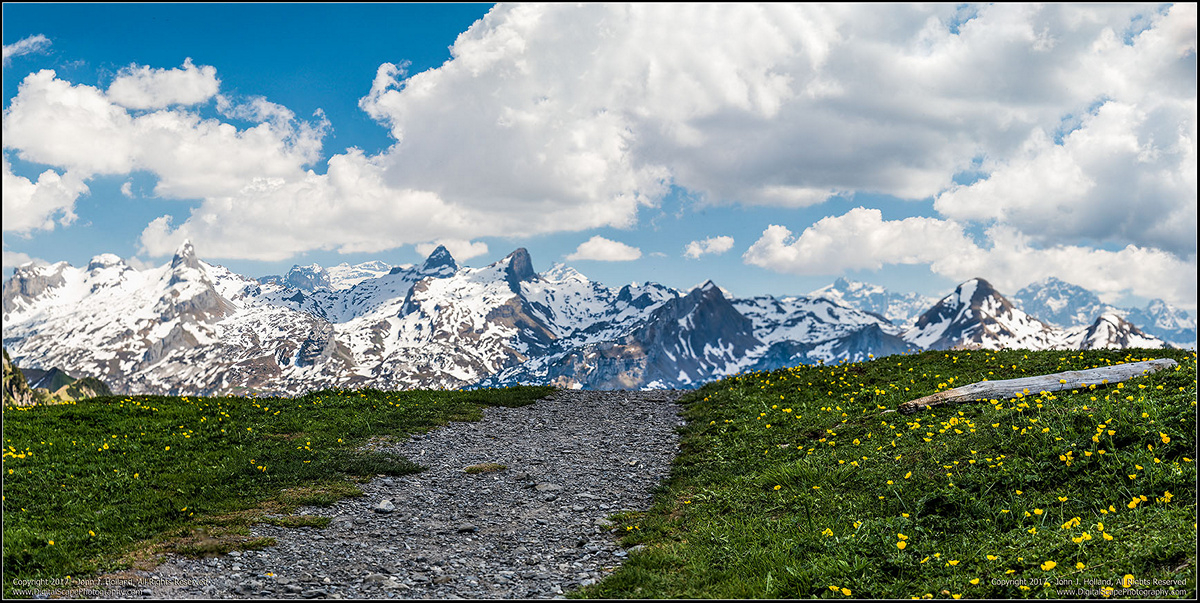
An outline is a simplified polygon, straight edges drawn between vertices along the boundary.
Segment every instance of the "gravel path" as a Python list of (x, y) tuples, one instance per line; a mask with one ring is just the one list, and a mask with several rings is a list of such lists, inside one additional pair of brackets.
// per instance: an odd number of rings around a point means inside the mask
[[(275, 537), (277, 546), (202, 560), (173, 558), (149, 573), (138, 572), (142, 582), (104, 593), (105, 598), (550, 598), (601, 579), (628, 555), (615, 544), (615, 531), (604, 518), (621, 511), (647, 509), (652, 489), (669, 473), (669, 464), (677, 452), (678, 391), (626, 392), (562, 391), (522, 408), (487, 408), (480, 422), (454, 423), (388, 447), (429, 469), (407, 477), (377, 478), (361, 486), (366, 496), (340, 501), (329, 507), (304, 507), (297, 512), (334, 518), (327, 528), (284, 528), (262, 524), (252, 528), (253, 535)], [(489, 461), (506, 465), (507, 470), (469, 475), (464, 467)]]

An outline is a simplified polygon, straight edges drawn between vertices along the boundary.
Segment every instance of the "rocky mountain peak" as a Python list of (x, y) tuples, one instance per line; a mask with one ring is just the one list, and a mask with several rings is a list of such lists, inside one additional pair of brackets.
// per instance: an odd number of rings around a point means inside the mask
[(1045, 348), (1056, 344), (1059, 335), (1054, 329), (1017, 308), (987, 281), (977, 277), (964, 282), (918, 318), (914, 326), (905, 332), (904, 340), (925, 349), (948, 349), (959, 346), (980, 347), (988, 349), (1007, 347)]
[(38, 297), (47, 290), (61, 286), (65, 283), (64, 272), (70, 267), (65, 261), (49, 265), (28, 264), (16, 267), (13, 276), (3, 284), (3, 310), (6, 314), (16, 309), (19, 303), (27, 303), (32, 299)]
[(458, 265), (447, 248), (440, 244), (428, 257), (420, 268), (420, 272), (424, 274), (447, 272), (452, 273), (458, 269)]
[(173, 256), (171, 264), (172, 269), (183, 267), (195, 269), (199, 269), (199, 261), (196, 256), (195, 250), (189, 238), (185, 239)]
[(527, 250), (523, 247), (515, 250), (508, 255), (502, 262), (506, 262), (505, 275), (514, 292), (520, 292), (520, 282), (533, 281), (537, 279), (538, 275), (533, 269), (531, 259)]

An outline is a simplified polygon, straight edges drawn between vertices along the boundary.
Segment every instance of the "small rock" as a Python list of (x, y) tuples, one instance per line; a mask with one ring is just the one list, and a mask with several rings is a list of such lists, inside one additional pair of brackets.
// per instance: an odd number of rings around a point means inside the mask
[(395, 505), (388, 499), (384, 499), (377, 503), (372, 510), (377, 513), (384, 514), (392, 513), (395, 509)]
[(561, 486), (551, 483), (540, 483), (535, 485), (535, 490), (542, 492), (556, 491), (561, 490)]
[(471, 533), (477, 531), (477, 527), (469, 523), (461, 523), (456, 526), (456, 531), (460, 533)]

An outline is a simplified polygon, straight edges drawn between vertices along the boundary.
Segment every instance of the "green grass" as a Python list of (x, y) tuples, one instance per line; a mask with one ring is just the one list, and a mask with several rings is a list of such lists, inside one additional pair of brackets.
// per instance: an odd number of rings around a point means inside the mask
[[(1075, 352), (977, 351), (933, 352), (854, 363), (746, 374), (711, 384), (684, 398), (687, 426), (682, 428), (681, 451), (651, 510), (614, 517), (625, 546), (644, 545), (607, 579), (572, 596), (601, 598), (982, 598), (1076, 598), (1064, 589), (1114, 587), (1114, 596), (1134, 596), (1120, 589), (1127, 574), (1147, 596), (1192, 597), (1196, 591), (1196, 355), (1186, 351), (1128, 350)], [(985, 379), (1000, 380), (1158, 357), (1175, 357), (1181, 367), (1110, 386), (988, 403), (948, 405), (910, 415), (883, 412), (911, 399)]]
[(404, 475), (422, 468), (402, 457), (357, 449), (367, 442), (399, 439), (453, 421), (479, 420), (482, 406), (521, 406), (549, 393), (553, 388), (518, 387), (505, 389), (441, 392), (322, 391), (294, 399), (241, 397), (211, 398), (141, 396), (96, 398), (72, 404), (4, 409), (3, 495), (4, 499), (4, 594), (10, 596), (16, 579), (59, 579), (118, 569), (171, 552), (199, 555), (270, 545), (269, 539), (251, 539), (248, 525), (262, 521), (284, 525), (324, 525), (323, 520), (289, 516), (299, 505), (327, 505), (343, 497), (363, 494), (353, 482), (378, 475)]

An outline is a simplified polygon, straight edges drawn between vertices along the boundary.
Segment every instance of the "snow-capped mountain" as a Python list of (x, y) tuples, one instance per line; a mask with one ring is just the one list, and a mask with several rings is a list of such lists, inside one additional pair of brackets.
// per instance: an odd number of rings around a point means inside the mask
[(1100, 315), (1116, 308), (1102, 302), (1096, 294), (1088, 290), (1053, 277), (1050, 277), (1026, 286), (1013, 295), (1012, 302), (1027, 313), (1034, 315), (1047, 324), (1065, 328), (1092, 324)]
[(1144, 309), (1129, 309), (1124, 318), (1131, 323), (1137, 325), (1145, 334), (1153, 336), (1179, 347), (1195, 347), (1197, 342), (1196, 321), (1183, 310), (1175, 307), (1159, 299), (1152, 299)]
[(917, 349), (899, 338), (901, 330), (879, 314), (854, 309), (824, 298), (759, 296), (754, 298), (735, 300), (734, 305), (740, 312), (752, 320), (756, 337), (770, 347), (758, 356), (755, 369), (763, 369), (848, 359), (852, 361), (865, 360), (871, 354), (883, 356)]
[(896, 293), (879, 286), (838, 277), (831, 285), (810, 292), (807, 297), (829, 299), (841, 305), (880, 315), (897, 325), (906, 328), (912, 326), (920, 315), (937, 300), (915, 293)]
[(319, 290), (328, 290), (333, 288), (330, 280), (329, 273), (321, 266), (314, 264), (307, 266), (294, 265), (284, 276), (270, 275), (258, 278), (259, 282), (279, 285), (303, 291), (311, 292)]
[(1042, 349), (1082, 349), (1138, 347), (1145, 348), (1165, 347), (1165, 342), (1144, 333), (1122, 318), (1119, 312), (1106, 311), (1090, 325), (1062, 329), (1038, 320), (1017, 308), (983, 279), (976, 278), (962, 284), (919, 318), (915, 326), (904, 333), (904, 340), (926, 349), (977, 348), (990, 349), (1013, 348)]
[(560, 387), (598, 389), (663, 388), (693, 387), (715, 378), (734, 373), (750, 364), (749, 355), (764, 346), (753, 335), (752, 322), (739, 313), (712, 282), (707, 282), (683, 296), (657, 285), (637, 290), (634, 285), (625, 286), (616, 294), (612, 310), (593, 326), (565, 337), (547, 357), (501, 373), (483, 382), (484, 386), (508, 383), (549, 383)]
[[(439, 246), (421, 265), (298, 266), (277, 280), (248, 278), (200, 260), (186, 242), (166, 265), (139, 271), (111, 253), (97, 256), (83, 269), (63, 263), (18, 268), (3, 289), (4, 344), (14, 360), (26, 366), (97, 376), (119, 393), (214, 394), (253, 391), (269, 394), (295, 394), (319, 388), (453, 388), (534, 383), (590, 388), (688, 388), (736, 372), (959, 346), (997, 348), (1156, 347), (1162, 343), (1110, 312), (1089, 326), (1062, 330), (1020, 311), (982, 279), (967, 281), (904, 329), (882, 315), (818, 297), (731, 299), (710, 280), (686, 293), (649, 282), (611, 289), (562, 264), (538, 274), (526, 249), (518, 249), (496, 263), (477, 268), (459, 266), (447, 250)], [(842, 290), (867, 291), (846, 282)]]
[[(381, 261), (369, 261), (351, 266), (347, 262), (326, 269), (331, 288), (335, 290), (348, 289), (365, 280), (379, 277), (390, 273), (394, 266)], [(410, 264), (398, 266), (403, 269), (409, 269), (414, 267)]]
[(1073, 349), (1120, 349), (1133, 347), (1142, 348), (1159, 348), (1166, 347), (1165, 342), (1146, 333), (1122, 317), (1120, 312), (1109, 311), (1102, 314), (1088, 327), (1078, 327), (1069, 331), (1066, 339), (1067, 347)]
[(924, 349), (948, 349), (956, 347), (972, 347), (989, 349), (1014, 348), (1048, 349), (1062, 344), (1062, 334), (1058, 330), (1018, 309), (998, 292), (984, 279), (976, 278), (967, 281), (958, 286), (953, 293), (943, 298), (919, 317), (914, 326), (904, 332), (903, 340)]
[(1196, 343), (1196, 321), (1183, 310), (1170, 305), (1160, 299), (1151, 300), (1145, 308), (1119, 308), (1102, 302), (1096, 294), (1084, 288), (1051, 277), (1026, 286), (1013, 296), (1013, 301), (1023, 310), (1038, 317), (1049, 324), (1065, 328), (1094, 325), (1103, 314), (1110, 313), (1120, 316), (1144, 333), (1179, 347), (1194, 347)]

